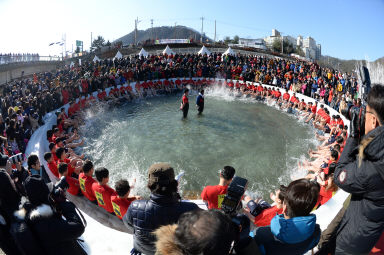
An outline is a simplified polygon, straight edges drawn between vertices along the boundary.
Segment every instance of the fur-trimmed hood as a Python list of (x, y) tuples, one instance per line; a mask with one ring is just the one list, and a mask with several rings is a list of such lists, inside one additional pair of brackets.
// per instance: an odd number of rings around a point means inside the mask
[[(49, 205), (45, 204), (41, 204), (43, 205), (38, 206), (30, 211), (29, 216), (28, 216), (30, 220), (35, 220), (39, 218), (46, 218), (51, 217), (54, 213), (52, 209)], [(25, 208), (23, 208), (15, 212), (14, 216), (21, 220), (24, 220), (27, 215), (27, 209)]]
[[(381, 126), (376, 128), (370, 132), (365, 136), (364, 137), (360, 143), (358, 155), (359, 161), (359, 165), (361, 165), (361, 160), (378, 161), (383, 160), (384, 156), (384, 126)], [(383, 180), (384, 180), (384, 171), (383, 169), (379, 169), (378, 173), (379, 172)]]
[(169, 225), (163, 226), (158, 229), (154, 232), (157, 238), (156, 247), (156, 255), (183, 255), (183, 253), (181, 249), (177, 246), (174, 240), (174, 234), (177, 227), (176, 223), (173, 225)]

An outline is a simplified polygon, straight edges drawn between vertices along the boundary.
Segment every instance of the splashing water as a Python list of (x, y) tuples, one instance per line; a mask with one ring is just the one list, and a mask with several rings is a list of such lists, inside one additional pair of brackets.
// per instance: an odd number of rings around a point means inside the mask
[(160, 96), (113, 108), (97, 107), (87, 112), (87, 120), (81, 131), (87, 141), (84, 150), (94, 162), (96, 167), (103, 166), (110, 170), (110, 185), (114, 187), (114, 182), (121, 178), (136, 179), (136, 185), (131, 193), (146, 196), (150, 193), (146, 187), (147, 177), (147, 170), (153, 162), (170, 162), (177, 174), (184, 172), (179, 185), (181, 192), (199, 194), (205, 185), (216, 185), (219, 180), (217, 171), (227, 164), (236, 168), (236, 175), (249, 179), (249, 193), (255, 196), (269, 197), (268, 194), (281, 184), (288, 184), (292, 177), (302, 177), (304, 173), (297, 171), (297, 160), (304, 157), (309, 147), (314, 145), (313, 130), (293, 116), (259, 102), (215, 86), (206, 90), (205, 108), (203, 116), (198, 116), (194, 108), (195, 90), (190, 93), (190, 111), (187, 120), (181, 120), (181, 113), (178, 109), (181, 96)]

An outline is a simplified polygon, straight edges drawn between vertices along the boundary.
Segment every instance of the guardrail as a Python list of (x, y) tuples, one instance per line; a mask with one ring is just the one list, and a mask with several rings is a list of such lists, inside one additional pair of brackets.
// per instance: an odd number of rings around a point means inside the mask
[(0, 65), (14, 63), (27, 63), (31, 62), (48, 61), (61, 61), (62, 59), (62, 57), (58, 56), (41, 56), (33, 54), (12, 55), (10, 55), (4, 54), (6, 55), (0, 55)]

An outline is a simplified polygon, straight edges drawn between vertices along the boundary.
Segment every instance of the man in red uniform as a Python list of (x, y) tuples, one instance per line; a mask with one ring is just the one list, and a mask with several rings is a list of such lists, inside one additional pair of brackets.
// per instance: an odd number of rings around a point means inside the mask
[(79, 174), (79, 178), (80, 188), (84, 196), (90, 200), (92, 202), (97, 204), (96, 199), (96, 198), (92, 189), (92, 184), (96, 182), (93, 178), (92, 176), (94, 171), (94, 167), (92, 162), (88, 160), (84, 162), (83, 168), (83, 172)]
[(206, 186), (203, 190), (201, 194), (203, 200), (207, 205), (209, 210), (210, 209), (221, 209), (221, 205), (227, 191), (228, 185), (230, 184), (235, 173), (235, 169), (233, 167), (229, 166), (225, 166), (220, 172), (220, 181), (218, 185), (212, 186)]
[(109, 170), (103, 167), (100, 167), (95, 170), (95, 174), (97, 182), (93, 183), (92, 185), (92, 189), (95, 195), (98, 205), (103, 208), (108, 212), (114, 215), (114, 211), (111, 200), (111, 196), (117, 195), (116, 191), (110, 187), (108, 186), (109, 178)]
[(187, 118), (189, 107), (189, 101), (188, 99), (189, 89), (185, 89), (180, 108), (180, 110), (184, 111), (183, 112), (183, 118)]
[(57, 163), (54, 159), (51, 152), (46, 152), (44, 155), (44, 159), (47, 161), (49, 170), (50, 170), (52, 174), (58, 178), (59, 178), (59, 174), (58, 170)]
[(111, 200), (113, 208), (115, 214), (118, 218), (122, 219), (123, 217), (126, 213), (130, 204), (135, 200), (138, 199), (142, 199), (140, 198), (142, 197), (138, 196), (129, 197), (130, 191), (130, 186), (128, 181), (126, 180), (119, 180), (115, 185), (115, 189), (117, 194), (111, 196)]
[(76, 196), (78, 195), (80, 191), (79, 186), (79, 181), (76, 179), (68, 175), (68, 165), (65, 163), (60, 163), (58, 169), (59, 175), (60, 178), (64, 176), (69, 186), (68, 190), (67, 188), (68, 193), (72, 194), (72, 195)]

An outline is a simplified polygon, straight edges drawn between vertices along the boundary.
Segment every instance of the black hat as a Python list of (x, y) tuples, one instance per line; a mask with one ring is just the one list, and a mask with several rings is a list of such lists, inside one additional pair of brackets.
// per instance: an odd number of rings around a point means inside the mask
[(8, 156), (0, 153), (0, 166), (6, 166), (8, 159), (9, 159)]
[(39, 175), (33, 175), (31, 176), (30, 176), (25, 180), (25, 184), (24, 184), (27, 196), (30, 203), (37, 206), (43, 204), (47, 204), (49, 203), (48, 199), (49, 195), (50, 192), (48, 187)]

